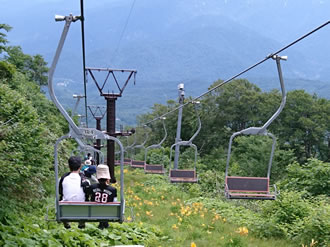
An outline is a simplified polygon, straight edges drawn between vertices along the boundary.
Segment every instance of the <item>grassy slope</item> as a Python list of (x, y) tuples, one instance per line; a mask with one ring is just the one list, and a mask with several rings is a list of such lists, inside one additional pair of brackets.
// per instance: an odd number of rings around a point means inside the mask
[(166, 177), (155, 175), (144, 175), (143, 171), (139, 170), (125, 169), (125, 194), (127, 203), (126, 220), (133, 220), (142, 226), (145, 223), (158, 226), (164, 235), (168, 237), (161, 241), (149, 243), (150, 246), (189, 246), (194, 243), (198, 246), (290, 246), (290, 243), (286, 241), (269, 239), (263, 240), (257, 239), (241, 226), (235, 225), (228, 223), (224, 217), (219, 214), (213, 209), (209, 210), (201, 203), (189, 203), (190, 195), (182, 190), (185, 185), (177, 185), (169, 184)]
[[(44, 221), (46, 206), (49, 210), (48, 219), (54, 219), (55, 212), (54, 207), (54, 198), (49, 198), (44, 205), (44, 207), (40, 207), (44, 200), (30, 205), (33, 209), (32, 214), (24, 212), (17, 214), (15, 218), (8, 219), (7, 222), (0, 223), (0, 246), (64, 246), (68, 247), (75, 246), (86, 246), (91, 247), (120, 245), (125, 244), (138, 244), (146, 246), (174, 246), (200, 247), (205, 246), (234, 246), (238, 247), (261, 246), (297, 246), (299, 245), (284, 240), (264, 239), (259, 239), (252, 235), (244, 225), (236, 225), (217, 211), (211, 204), (207, 204), (207, 200), (198, 200), (194, 194), (194, 185), (174, 185), (169, 183), (166, 176), (152, 175), (145, 175), (143, 170), (124, 168), (125, 178), (126, 219), (123, 224), (112, 223), (108, 229), (99, 230), (96, 223), (87, 223), (85, 229), (77, 229), (77, 223), (71, 223), (72, 227), (69, 231), (55, 221)], [(229, 210), (229, 214), (238, 214), (234, 209), (234, 204), (230, 202), (220, 202)], [(244, 212), (241, 216), (245, 218)]]

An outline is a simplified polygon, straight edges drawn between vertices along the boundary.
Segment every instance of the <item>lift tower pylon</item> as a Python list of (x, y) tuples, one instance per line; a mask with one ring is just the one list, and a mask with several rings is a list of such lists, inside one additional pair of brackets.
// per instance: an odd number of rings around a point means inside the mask
[[(106, 110), (107, 115), (106, 122), (107, 124), (106, 129), (106, 133), (111, 136), (115, 137), (120, 136), (130, 135), (130, 132), (116, 132), (116, 102), (117, 98), (121, 97), (128, 83), (133, 76), (134, 83), (135, 85), (136, 70), (126, 69), (100, 68), (95, 68), (87, 67), (86, 70), (90, 75), (98, 89), (100, 93), (100, 96), (104, 97), (107, 103)], [(111, 178), (110, 183), (116, 183), (115, 172), (114, 173), (115, 161), (115, 144), (113, 140), (107, 140), (107, 155), (106, 162), (109, 167), (110, 174)], [(107, 83), (110, 76), (111, 76), (116, 86), (115, 88), (117, 92), (112, 90), (110, 94), (108, 87), (105, 87)], [(102, 84), (99, 84), (95, 76), (95, 72), (107, 73)], [(128, 74), (126, 81), (121, 85), (118, 80), (116, 75), (119, 73), (124, 73)]]

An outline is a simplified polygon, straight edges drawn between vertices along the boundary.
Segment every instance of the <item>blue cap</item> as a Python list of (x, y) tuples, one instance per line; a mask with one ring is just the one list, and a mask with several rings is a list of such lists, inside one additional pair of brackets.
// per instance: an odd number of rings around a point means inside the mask
[(91, 175), (96, 173), (96, 166), (94, 165), (89, 166), (87, 169), (84, 170), (85, 175), (88, 177), (92, 176)]

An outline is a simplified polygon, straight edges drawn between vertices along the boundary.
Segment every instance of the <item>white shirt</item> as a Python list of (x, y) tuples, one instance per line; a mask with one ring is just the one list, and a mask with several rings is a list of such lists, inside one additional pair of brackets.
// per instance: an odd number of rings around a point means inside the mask
[(70, 173), (70, 175), (66, 176), (64, 179), (62, 184), (63, 188), (63, 201), (85, 201), (85, 194), (82, 187), (81, 186), (81, 178), (79, 174), (77, 173)]

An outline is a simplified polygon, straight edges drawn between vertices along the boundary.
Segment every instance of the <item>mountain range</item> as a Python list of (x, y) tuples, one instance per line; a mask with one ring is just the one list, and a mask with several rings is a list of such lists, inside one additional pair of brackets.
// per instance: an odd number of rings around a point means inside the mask
[[(177, 84), (185, 83), (186, 94), (194, 97), (203, 93), (217, 79), (227, 79), (263, 59), (269, 54), (276, 51), (329, 20), (330, 1), (309, 0), (266, 0), (156, 0), (152, 1), (142, 0), (121, 1), (117, 0), (99, 0), (95, 2), (85, 2), (85, 23), (86, 65), (90, 67), (137, 69), (136, 86), (131, 81), (126, 89), (122, 98), (118, 99), (118, 117), (124, 124), (134, 124), (136, 115), (147, 112), (154, 103), (164, 103), (170, 99), (177, 99)], [(20, 45), (27, 54), (42, 54), (48, 62), (52, 60), (64, 23), (54, 23), (53, 14), (80, 14), (79, 1), (52, 0), (25, 2), (18, 0), (0, 0), (6, 11), (1, 11), (0, 23), (7, 23), (15, 28), (7, 35), (12, 45)], [(329, 38), (330, 34), (330, 24), (280, 54), (288, 56), (288, 61), (281, 62), (287, 89), (302, 89), (329, 99), (330, 87), (330, 64), (327, 56), (330, 52)], [(72, 108), (74, 104), (72, 93), (83, 93), (81, 33), (80, 22), (71, 23), (71, 28), (55, 75), (57, 84), (56, 93), (65, 106)], [(242, 76), (265, 90), (279, 88), (275, 61), (269, 60)], [(88, 104), (105, 104), (104, 99), (99, 97), (91, 76), (88, 77)], [(97, 78), (102, 82), (106, 75), (99, 73)], [(114, 83), (109, 81), (109, 91), (114, 91)], [(122, 82), (126, 79), (118, 75)]]

